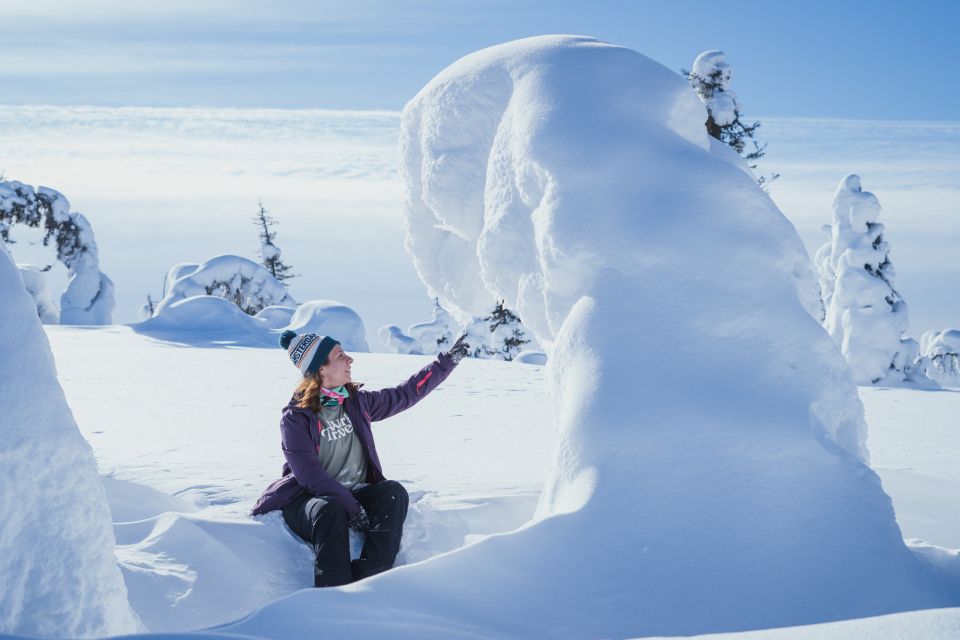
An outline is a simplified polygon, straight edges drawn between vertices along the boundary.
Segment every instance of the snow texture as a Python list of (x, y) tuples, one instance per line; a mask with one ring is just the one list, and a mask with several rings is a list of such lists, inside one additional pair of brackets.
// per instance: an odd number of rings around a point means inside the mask
[[(548, 349), (547, 379), (560, 440), (535, 521), (513, 534), (489, 539), (418, 568), (383, 576), (366, 587), (363, 600), (425, 602), (442, 596), (467, 624), (505, 618), (516, 622), (504, 634), (566, 637), (701, 633), (809, 623), (954, 603), (957, 595), (905, 546), (888, 497), (866, 462), (864, 415), (848, 367), (818, 322), (821, 309), (810, 261), (795, 229), (734, 158), (712, 152), (704, 126), (705, 108), (681, 77), (636, 52), (583, 37), (551, 36), (517, 41), (472, 54), (438, 74), (405, 108), (401, 138), (402, 168), (407, 190), (407, 246), (429, 291), (454, 313), (480, 315), (491, 295), (504, 299)], [(690, 388), (711, 388), (711, 396), (690, 402)], [(785, 530), (797, 534), (789, 546), (779, 543)], [(511, 596), (518, 589), (537, 597), (519, 600)]]
[(52, 299), (47, 283), (45, 271), (38, 267), (31, 265), (17, 265), (26, 290), (32, 296), (37, 309), (38, 316), (43, 324), (57, 324), (59, 320), (59, 313)]
[(940, 331), (928, 331), (921, 336), (920, 347), (920, 354), (924, 360), (926, 374), (940, 384), (946, 386), (960, 386), (960, 329), (953, 328)]
[(276, 280), (265, 267), (248, 259), (232, 255), (221, 255), (210, 259), (199, 265), (188, 263), (179, 264), (170, 270), (165, 279), (165, 296), (157, 305), (154, 316), (162, 316), (166, 310), (179, 301), (195, 296), (211, 295), (220, 297), (231, 301), (246, 314), (254, 315), (267, 306), (276, 305), (294, 307), (297, 303), (291, 298), (283, 284)]
[(370, 351), (366, 341), (364, 324), (361, 317), (351, 308), (338, 302), (329, 300), (313, 300), (300, 304), (292, 316), (286, 328), (299, 334), (310, 333), (333, 337), (339, 341), (344, 350), (360, 352)]
[(816, 253), (816, 262), (820, 277), (820, 288), (825, 307), (824, 325), (851, 367), (858, 384), (895, 384), (905, 382), (926, 384), (930, 381), (915, 366), (919, 351), (917, 341), (902, 337), (909, 324), (906, 303), (894, 287), (894, 269), (890, 257), (890, 247), (884, 236), (885, 226), (877, 221), (881, 207), (874, 194), (862, 190), (860, 177), (852, 173), (840, 181), (833, 202), (833, 221), (829, 226), (830, 240)]
[(0, 385), (0, 502), (3, 514), (0, 543), (0, 633), (53, 637), (86, 637), (137, 631), (139, 627), (127, 602), (126, 589), (113, 552), (115, 542), (108, 505), (91, 448), (81, 436), (56, 377), (54, 361), (36, 309), (5, 247), (0, 246)]

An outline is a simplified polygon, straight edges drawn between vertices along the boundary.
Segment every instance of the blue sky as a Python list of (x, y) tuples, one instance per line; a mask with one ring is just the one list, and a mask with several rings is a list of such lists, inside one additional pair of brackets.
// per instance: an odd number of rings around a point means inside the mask
[(268, 2), (213, 0), (154, 3), (109, 1), (0, 0), (4, 63), (0, 70), (1, 104), (282, 107), (286, 108), (399, 109), (441, 68), (473, 50), (520, 37), (559, 32), (587, 34), (636, 49), (674, 69), (687, 66), (704, 49), (723, 48), (735, 72), (733, 84), (748, 116), (921, 120), (957, 120), (960, 89), (949, 77), (960, 51), (953, 29), (960, 21), (960, 1), (801, 2), (637, 1), (586, 2), (513, 0), (400, 2), (388, 0), (337, 2), (296, 0)]

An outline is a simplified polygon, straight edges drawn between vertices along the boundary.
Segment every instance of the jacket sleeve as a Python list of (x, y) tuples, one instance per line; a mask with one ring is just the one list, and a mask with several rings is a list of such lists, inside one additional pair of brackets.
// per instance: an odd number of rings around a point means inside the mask
[(395, 387), (381, 389), (376, 391), (359, 391), (358, 396), (369, 420), (374, 421), (382, 420), (390, 417), (413, 406), (443, 382), (457, 365), (447, 354), (443, 353), (433, 362), (422, 369), (411, 377), (405, 382)]
[(281, 420), (281, 429), (282, 449), (287, 463), (297, 482), (315, 496), (333, 500), (345, 508), (350, 519), (358, 513), (360, 505), (350, 492), (342, 485), (329, 475), (319, 462), (318, 450), (310, 434), (310, 429), (314, 427), (305, 413), (294, 411), (285, 411)]

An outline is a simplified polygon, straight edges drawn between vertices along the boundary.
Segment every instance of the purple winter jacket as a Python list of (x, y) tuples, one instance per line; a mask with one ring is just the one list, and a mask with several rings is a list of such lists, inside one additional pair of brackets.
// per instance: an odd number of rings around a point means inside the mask
[[(280, 427), (282, 448), (286, 460), (282, 470), (282, 477), (268, 486), (252, 509), (253, 516), (282, 508), (304, 488), (314, 495), (330, 499), (345, 507), (351, 519), (359, 511), (360, 505), (349, 491), (327, 473), (320, 463), (318, 454), (321, 441), (318, 417), (311, 411), (297, 407), (292, 399), (283, 410)], [(405, 382), (395, 387), (372, 391), (359, 390), (345, 400), (343, 406), (362, 444), (368, 464), (368, 483), (385, 480), (372, 435), (371, 422), (388, 418), (412, 406), (438, 386), (450, 373), (457, 364), (444, 353)]]

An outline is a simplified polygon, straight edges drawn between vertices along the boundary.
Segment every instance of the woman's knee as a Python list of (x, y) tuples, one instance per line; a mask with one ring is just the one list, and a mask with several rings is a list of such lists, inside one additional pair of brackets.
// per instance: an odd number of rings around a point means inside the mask
[(406, 506), (409, 502), (409, 496), (407, 491), (403, 485), (396, 481), (391, 480), (387, 480), (382, 483), (387, 486), (384, 487), (386, 493), (398, 502), (400, 502)]

